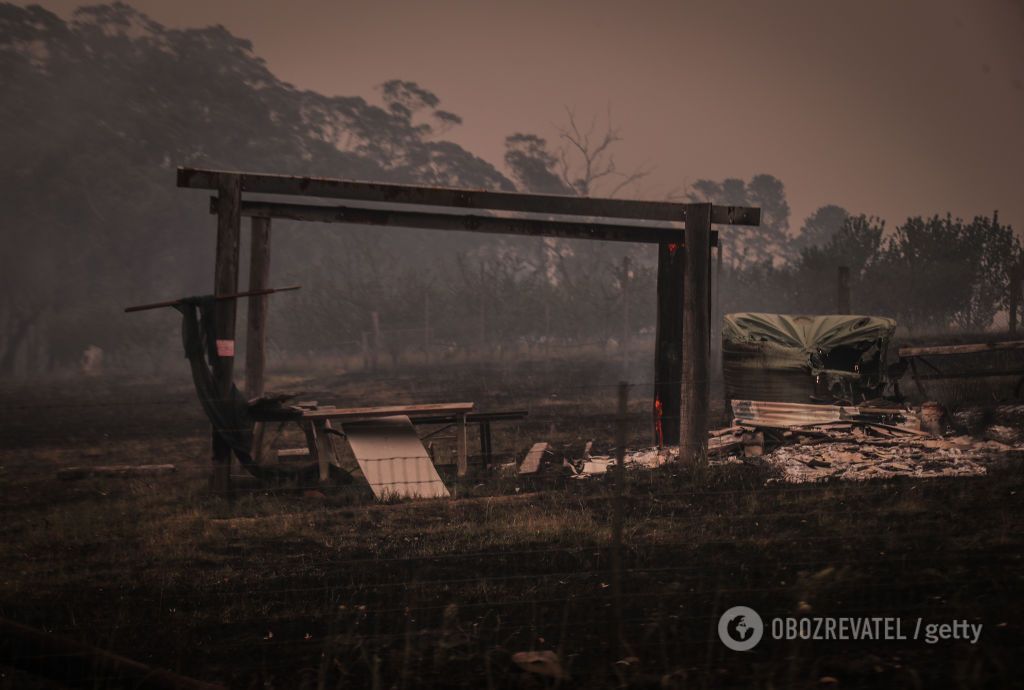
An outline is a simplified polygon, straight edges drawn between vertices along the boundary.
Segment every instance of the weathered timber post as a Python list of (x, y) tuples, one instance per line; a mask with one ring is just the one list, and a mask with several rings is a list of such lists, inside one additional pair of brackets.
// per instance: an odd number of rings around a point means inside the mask
[(378, 311), (371, 312), (372, 332), (372, 341), (370, 351), (371, 371), (377, 371), (379, 364), (379, 353), (381, 342), (380, 323)]
[(424, 359), (426, 364), (430, 364), (430, 348), (431, 344), (430, 325), (430, 294), (428, 289), (424, 291), (423, 341)]
[[(246, 394), (250, 399), (262, 396), (264, 392), (265, 349), (266, 341), (266, 323), (269, 295), (251, 297), (248, 303), (245, 375), (246, 383)], [(269, 285), (270, 249), (270, 218), (252, 217), (250, 235), (250, 256), (249, 291), (265, 290)], [(263, 453), (263, 423), (254, 423), (251, 455), (256, 462), (261, 462)]]
[(487, 339), (486, 334), (486, 308), (485, 285), (485, 264), (481, 261), (479, 268), (480, 272), (479, 306), (478, 323), (478, 343), (481, 360), (483, 359), (483, 354), (486, 348)]
[(1010, 272), (1009, 297), (1008, 303), (1009, 319), (1009, 332), (1012, 336), (1016, 334), (1018, 322), (1018, 313), (1022, 299), (1022, 282), (1024, 282), (1024, 263), (1011, 267)]
[(623, 324), (622, 347), (622, 369), (623, 377), (627, 375), (629, 367), (630, 320), (629, 303), (630, 261), (629, 256), (624, 256), (622, 264), (621, 285), (621, 290), (623, 305)]
[(848, 266), (839, 266), (837, 273), (837, 314), (847, 315), (851, 313), (850, 284), (850, 270)]
[(683, 346), (684, 248), (681, 243), (659, 243), (658, 256), (654, 390), (653, 412), (656, 444), (660, 446), (673, 444), (680, 435), (680, 395), (681, 391)]
[[(238, 293), (238, 273), (240, 242), (241, 198), (241, 184), (239, 175), (222, 174), (218, 176), (217, 231), (214, 295)], [(212, 367), (218, 393), (225, 401), (230, 394), (233, 379), (236, 309), (237, 300), (219, 300), (215, 306), (215, 332), (217, 355)], [(211, 487), (216, 494), (231, 497), (231, 448), (214, 432), (213, 437)]]
[(706, 463), (709, 411), (709, 385), (708, 316), (711, 222), (711, 203), (686, 205), (685, 233), (683, 323), (683, 343), (680, 430), (680, 462)]
[(616, 463), (614, 467), (614, 487), (612, 525), (611, 564), (613, 624), (609, 641), (609, 650), (619, 654), (623, 643), (623, 568), (622, 557), (625, 490), (626, 472), (624, 463), (628, 424), (628, 383), (621, 381), (618, 387), (618, 401), (616, 421)]

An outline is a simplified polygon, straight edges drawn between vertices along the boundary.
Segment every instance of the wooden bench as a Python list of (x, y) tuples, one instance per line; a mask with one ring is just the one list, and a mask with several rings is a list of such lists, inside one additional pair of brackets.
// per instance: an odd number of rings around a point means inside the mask
[(321, 482), (328, 479), (331, 459), (337, 457), (334, 442), (335, 434), (330, 422), (335, 422), (342, 425), (353, 422), (363, 422), (390, 417), (403, 416), (414, 422), (425, 417), (438, 417), (451, 418), (458, 427), (457, 441), (458, 449), (458, 475), (465, 476), (467, 468), (467, 434), (466, 417), (475, 404), (468, 402), (409, 405), (398, 405), (350, 408), (340, 408), (332, 406), (299, 406), (302, 412), (298, 421), (305, 432), (310, 455), (318, 464)]

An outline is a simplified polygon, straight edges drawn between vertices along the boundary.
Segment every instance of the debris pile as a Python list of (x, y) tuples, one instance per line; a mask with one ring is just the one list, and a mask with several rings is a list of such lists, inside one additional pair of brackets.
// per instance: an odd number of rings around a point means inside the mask
[[(710, 464), (737, 463), (772, 467), (779, 472), (778, 482), (801, 483), (838, 479), (855, 481), (902, 476), (921, 478), (983, 475), (986, 471), (986, 463), (1011, 453), (1024, 455), (1023, 406), (1009, 406), (984, 413), (987, 424), (962, 411), (945, 421), (970, 434), (949, 435), (922, 430), (922, 416), (915, 410), (895, 407), (869, 406), (853, 407), (733, 401), (734, 425), (710, 432), (708, 448)], [(615, 465), (614, 455), (592, 454), (592, 443), (588, 443), (582, 453), (571, 453), (561, 461), (561, 469), (574, 480), (606, 475)], [(624, 462), (627, 469), (655, 469), (678, 458), (678, 446), (627, 451)]]
[(976, 437), (965, 435), (952, 436), (921, 430), (931, 424), (914, 410), (891, 407), (846, 407), (734, 401), (735, 426), (714, 432), (709, 443), (709, 454), (738, 454), (746, 461), (766, 464), (780, 471), (780, 481), (800, 483), (833, 479), (860, 480), (900, 476), (917, 477), (972, 476), (985, 474), (985, 462), (1010, 452), (1024, 452), (1024, 439), (1006, 426), (991, 425)]

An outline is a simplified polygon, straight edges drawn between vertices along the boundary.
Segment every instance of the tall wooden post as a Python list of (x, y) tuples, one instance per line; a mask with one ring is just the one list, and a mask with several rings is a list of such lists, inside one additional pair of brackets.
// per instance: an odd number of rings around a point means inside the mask
[[(264, 392), (264, 379), (267, 311), (269, 299), (268, 295), (249, 297), (248, 304), (245, 376), (247, 396), (251, 399), (261, 397)], [(269, 288), (270, 248), (270, 218), (252, 217), (251, 224), (249, 290), (254, 291)], [(256, 422), (253, 429), (253, 441), (251, 455), (256, 462), (261, 462), (263, 453), (263, 423)]]
[(683, 334), (684, 260), (684, 246), (680, 243), (659, 243), (658, 259), (653, 414), (655, 431), (655, 443), (660, 446), (674, 444), (679, 437), (680, 425), (680, 383), (682, 379)]
[(485, 267), (484, 262), (481, 262), (479, 267), (480, 272), (479, 309), (478, 332), (478, 340), (479, 350), (482, 358), (486, 345), (487, 340), (486, 333), (486, 308), (485, 285)]
[(372, 339), (370, 351), (371, 371), (377, 371), (379, 363), (379, 354), (381, 343), (379, 312), (373, 311), (371, 314), (372, 334), (371, 332)]
[(839, 266), (837, 273), (837, 314), (841, 314), (846, 315), (851, 313), (850, 286), (850, 270), (848, 266)]
[(1008, 312), (1009, 311), (1009, 332), (1012, 336), (1016, 334), (1018, 323), (1018, 313), (1022, 299), (1022, 282), (1024, 282), (1024, 263), (1010, 267), (1010, 273), (1009, 296)]
[(430, 293), (428, 288), (424, 292), (423, 341), (424, 359), (426, 364), (430, 364), (430, 349), (431, 345), (430, 322)]
[[(240, 246), (241, 196), (240, 176), (221, 173), (218, 179), (218, 226), (215, 265), (214, 294), (229, 294), (238, 292), (238, 271)], [(213, 373), (219, 395), (226, 399), (230, 394), (233, 378), (235, 340), (236, 300), (219, 300), (215, 306), (215, 335), (218, 356), (213, 363)], [(213, 437), (213, 464), (211, 476), (211, 489), (218, 494), (229, 498), (231, 491), (231, 448), (214, 432)]]
[(630, 322), (629, 299), (630, 267), (630, 260), (628, 256), (624, 256), (622, 264), (622, 273), (620, 278), (623, 307), (622, 361), (622, 371), (624, 378), (628, 374), (629, 364), (629, 353), (630, 335), (631, 327)]
[(709, 368), (708, 331), (709, 327), (708, 306), (710, 289), (709, 278), (710, 269), (711, 203), (686, 205), (685, 236), (685, 259), (683, 315), (683, 344), (680, 431), (680, 460), (684, 462), (706, 463), (709, 416)]

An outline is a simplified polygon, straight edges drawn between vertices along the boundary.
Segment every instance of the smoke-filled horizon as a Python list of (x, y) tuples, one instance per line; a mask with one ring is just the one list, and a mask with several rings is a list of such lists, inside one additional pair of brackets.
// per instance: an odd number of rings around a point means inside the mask
[[(609, 109), (624, 138), (618, 153), (620, 168), (649, 167), (650, 174), (627, 192), (632, 196), (662, 197), (698, 181), (770, 173), (784, 182), (794, 231), (818, 207), (829, 204), (885, 218), (891, 226), (913, 215), (949, 212), (967, 218), (996, 211), (1019, 232), (1024, 223), (1019, 161), (1024, 157), (1024, 4), (1010, 0), (825, 4), (787, 0), (775, 3), (699, 2), (474, 3), (448, 0), (426, 3), (298, 1), (283, 12), (279, 3), (264, 1), (133, 0), (130, 4), (166, 26), (183, 28), (222, 24), (235, 35), (253, 42), (254, 51), (280, 79), (327, 95), (360, 96), (379, 102), (379, 85), (392, 78), (414, 81), (434, 92), (463, 122), (443, 135), (503, 170), (504, 137), (515, 132), (535, 132), (553, 142), (570, 106), (585, 119)], [(47, 0), (43, 6), (68, 18), (80, 0)]]

